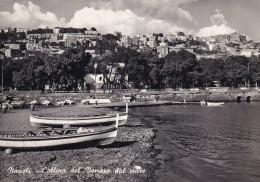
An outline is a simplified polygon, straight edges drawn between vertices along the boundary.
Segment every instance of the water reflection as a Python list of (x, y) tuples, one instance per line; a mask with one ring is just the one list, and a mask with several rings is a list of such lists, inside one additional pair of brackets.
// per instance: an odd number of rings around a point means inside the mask
[(130, 113), (136, 116), (153, 122), (158, 131), (155, 142), (162, 150), (162, 154), (159, 156), (162, 164), (160, 169), (157, 173), (157, 177), (158, 181), (239, 181), (260, 181), (260, 120), (260, 102), (253, 102), (249, 104), (245, 103), (227, 103), (223, 106), (217, 107), (206, 107), (194, 105), (192, 106), (167, 106), (140, 108), (133, 108)]

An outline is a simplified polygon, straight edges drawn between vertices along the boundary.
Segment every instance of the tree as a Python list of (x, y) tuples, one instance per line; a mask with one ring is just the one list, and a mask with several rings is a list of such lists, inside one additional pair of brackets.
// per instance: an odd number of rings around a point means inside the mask
[(161, 89), (162, 87), (162, 82), (163, 78), (162, 77), (161, 70), (156, 66), (154, 66), (150, 72), (149, 75), (151, 84), (151, 88)]
[(224, 68), (225, 64), (224, 60), (220, 59), (201, 59), (199, 62), (199, 70), (200, 68), (199, 75), (199, 81), (203, 87), (212, 86), (213, 86), (213, 81), (218, 81), (223, 85), (225, 82), (226, 76), (225, 78)]
[(260, 58), (255, 56), (253, 56), (249, 58), (248, 69), (248, 71), (250, 75), (250, 83), (254, 83), (255, 86), (258, 86), (258, 82), (260, 81)]
[(118, 47), (118, 45), (115, 39), (114, 41), (112, 38), (112, 40), (104, 38), (105, 39), (99, 40), (101, 39), (97, 39), (96, 51), (97, 53), (98, 54), (102, 56), (103, 55), (107, 52), (105, 51), (115, 52)]
[(23, 67), (23, 71), (24, 73), (26, 68), (26, 76), (25, 81), (28, 85), (30, 89), (30, 90), (37, 89), (37, 90), (40, 89), (42, 90), (45, 82), (44, 77), (45, 79), (45, 73), (41, 70), (44, 70), (44, 63), (42, 59), (38, 58), (37, 58), (30, 61), (29, 64), (25, 64), (27, 65)]
[(5, 87), (14, 87), (14, 83), (12, 79), (12, 73), (15, 71), (19, 71), (23, 68), (24, 64), (29, 60), (26, 59), (20, 60), (4, 59), (3, 63), (4, 75), (4, 83)]
[(195, 55), (185, 50), (182, 50), (177, 53), (175, 52), (170, 52), (164, 59), (164, 64), (162, 70), (163, 75), (164, 79), (164, 84), (168, 87), (176, 88), (179, 87), (192, 87), (194, 84), (194, 80), (189, 76), (197, 67), (198, 63), (196, 59)]
[(232, 56), (227, 59), (225, 63), (224, 72), (226, 76), (226, 83), (232, 87), (237, 86), (235, 87), (240, 86), (245, 85), (247, 81), (250, 80), (250, 74), (248, 70), (248, 66), (249, 60), (244, 56)]
[(149, 81), (149, 74), (150, 70), (148, 65), (147, 63), (147, 59), (145, 59), (142, 55), (138, 55), (140, 56), (130, 58), (127, 65), (126, 64), (126, 69), (129, 76), (129, 82), (130, 82), (134, 83), (135, 87), (140, 88), (144, 88), (148, 86), (149, 86), (150, 82)]
[(52, 42), (51, 41), (50, 46), (58, 46), (58, 43), (54, 42)]
[[(79, 84), (83, 87), (84, 82), (84, 78), (86, 74), (86, 68), (89, 62), (90, 62), (91, 56), (89, 53), (85, 53), (84, 49), (77, 48), (79, 49), (69, 49), (65, 51), (62, 55), (58, 57), (58, 61), (61, 66), (61, 70), (57, 73), (62, 72), (63, 77), (60, 81), (65, 82), (66, 82), (70, 90), (72, 89), (77, 90), (77, 88)], [(64, 73), (66, 76), (63, 75)]]
[(117, 53), (112, 53), (114, 54), (108, 55), (99, 60), (100, 70), (101, 71), (103, 75), (104, 89), (106, 88), (110, 90), (109, 91), (114, 88), (121, 88), (124, 83), (125, 79), (125, 69), (124, 67), (120, 67), (120, 65), (117, 59), (116, 58)]

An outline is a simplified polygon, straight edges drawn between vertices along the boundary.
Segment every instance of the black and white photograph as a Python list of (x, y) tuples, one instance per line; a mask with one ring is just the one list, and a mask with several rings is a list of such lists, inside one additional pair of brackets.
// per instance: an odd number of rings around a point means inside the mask
[(0, 0), (0, 182), (25, 181), (106, 182), (260, 182), (260, 26), (258, 22), (260, 15), (260, 0), (30, 0)]

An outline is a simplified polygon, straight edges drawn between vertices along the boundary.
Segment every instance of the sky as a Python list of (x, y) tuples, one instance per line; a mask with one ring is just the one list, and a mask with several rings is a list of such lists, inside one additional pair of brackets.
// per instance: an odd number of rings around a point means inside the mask
[(125, 35), (132, 35), (154, 33), (160, 33), (182, 31), (187, 34), (200, 37), (231, 33), (236, 32), (247, 35), (249, 39), (260, 40), (260, 23), (258, 23), (258, 17), (260, 17), (260, 0), (0, 0), (0, 27), (35, 28), (71, 27), (80, 28), (88, 28), (94, 27), (102, 34), (118, 31)]

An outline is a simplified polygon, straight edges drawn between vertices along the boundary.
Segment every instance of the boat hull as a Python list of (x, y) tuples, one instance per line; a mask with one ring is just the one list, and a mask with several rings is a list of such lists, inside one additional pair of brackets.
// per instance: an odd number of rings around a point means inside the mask
[[(92, 117), (72, 118), (47, 117), (43, 117), (35, 115), (30, 115), (30, 124), (33, 126), (39, 127), (42, 126), (63, 126), (67, 127), (74, 126), (82, 126), (97, 125), (107, 123), (111, 123), (116, 121), (116, 116), (113, 114), (105, 114), (107, 115), (103, 115)], [(128, 115), (127, 113), (120, 113), (119, 116), (118, 121), (118, 125), (120, 126), (125, 125), (126, 121), (127, 121)]]
[(2, 148), (15, 149), (30, 149), (41, 148), (56, 147), (75, 144), (83, 143), (88, 142), (93, 142), (97, 144), (95, 145), (107, 145), (113, 143), (117, 135), (117, 127), (112, 127), (114, 128), (99, 131), (97, 132), (93, 132), (74, 134), (67, 134), (60, 136), (61, 135), (53, 136), (43, 136), (11, 137), (0, 137), (0, 147)]
[(207, 106), (219, 106), (224, 105), (224, 102), (207, 102)]

